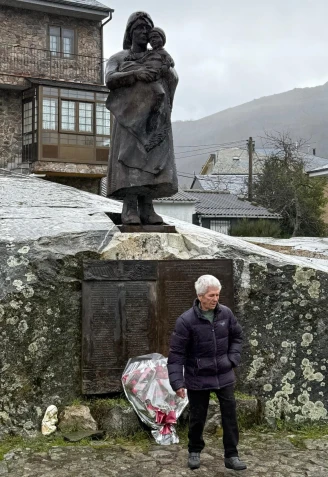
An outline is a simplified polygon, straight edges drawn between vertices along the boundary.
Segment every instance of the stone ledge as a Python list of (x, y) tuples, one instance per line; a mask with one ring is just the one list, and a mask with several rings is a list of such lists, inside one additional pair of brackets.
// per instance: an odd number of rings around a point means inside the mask
[(66, 162), (39, 161), (38, 161), (31, 164), (31, 172), (37, 174), (44, 174), (51, 175), (49, 174), (66, 175), (81, 175), (91, 177), (105, 177), (107, 173), (107, 164), (102, 165), (100, 164), (86, 164)]

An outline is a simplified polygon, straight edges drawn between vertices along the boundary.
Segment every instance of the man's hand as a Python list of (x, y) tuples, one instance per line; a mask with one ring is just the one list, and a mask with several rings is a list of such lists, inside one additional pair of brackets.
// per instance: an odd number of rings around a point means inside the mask
[(184, 399), (186, 395), (185, 390), (184, 388), (181, 388), (176, 391), (177, 396), (183, 399)]

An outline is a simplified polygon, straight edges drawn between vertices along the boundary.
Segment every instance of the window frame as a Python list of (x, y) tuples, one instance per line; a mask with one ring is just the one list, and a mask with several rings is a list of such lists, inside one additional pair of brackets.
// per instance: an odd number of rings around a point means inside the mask
[[(68, 27), (61, 25), (55, 24), (48, 24), (47, 48), (51, 57), (57, 58), (61, 58), (69, 60), (69, 59), (73, 59), (78, 53), (77, 30), (77, 29), (73, 27)], [(64, 37), (63, 34), (63, 30), (69, 30), (73, 31), (74, 36), (73, 41), (73, 53), (65, 53), (63, 46), (64, 46), (63, 41)], [(51, 50), (50, 39), (51, 35), (50, 34), (51, 28), (59, 28), (60, 32), (60, 49), (57, 53)]]

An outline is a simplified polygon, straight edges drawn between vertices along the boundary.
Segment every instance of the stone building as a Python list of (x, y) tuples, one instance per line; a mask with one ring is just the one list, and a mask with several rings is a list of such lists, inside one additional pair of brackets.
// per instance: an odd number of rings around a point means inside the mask
[(95, 0), (22, 0), (14, 0), (9, 4), (4, 0), (0, 0), (0, 20), (1, 26), (0, 59), (1, 63), (0, 82), (0, 168), (37, 174), (54, 181), (72, 185), (94, 192), (99, 192), (99, 180), (106, 175), (107, 160), (110, 143), (110, 116), (105, 106), (107, 91), (104, 85), (102, 39), (104, 25), (111, 19), (113, 10)]

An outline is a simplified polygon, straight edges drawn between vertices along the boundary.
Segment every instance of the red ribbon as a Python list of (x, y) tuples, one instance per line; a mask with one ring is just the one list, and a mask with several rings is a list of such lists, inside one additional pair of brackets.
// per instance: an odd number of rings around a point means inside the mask
[(163, 428), (159, 432), (164, 435), (170, 434), (172, 433), (171, 426), (172, 424), (176, 424), (176, 415), (175, 411), (171, 411), (167, 414), (159, 410), (156, 410), (156, 423), (159, 424), (163, 424)]

